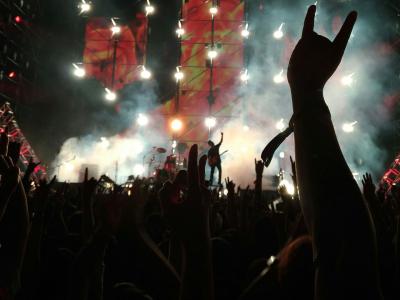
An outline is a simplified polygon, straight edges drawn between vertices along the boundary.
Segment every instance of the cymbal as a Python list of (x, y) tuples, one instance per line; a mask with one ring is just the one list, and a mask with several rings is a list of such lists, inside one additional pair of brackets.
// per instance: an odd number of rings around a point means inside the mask
[(159, 148), (156, 149), (157, 152), (161, 154), (164, 153), (165, 153), (168, 151), (164, 148), (159, 147)]

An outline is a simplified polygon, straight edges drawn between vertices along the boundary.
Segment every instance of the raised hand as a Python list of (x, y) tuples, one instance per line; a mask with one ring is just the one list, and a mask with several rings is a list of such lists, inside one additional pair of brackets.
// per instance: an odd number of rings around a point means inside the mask
[(294, 97), (299, 93), (321, 91), (325, 84), (339, 66), (352, 31), (354, 25), (357, 18), (357, 13), (353, 11), (347, 17), (342, 27), (333, 42), (325, 37), (314, 32), (314, 21), (316, 10), (316, 6), (312, 4), (309, 8), (305, 18), (302, 36), (294, 50), (289, 62), (288, 73), (288, 80)]
[(228, 195), (232, 195), (231, 196), (235, 195), (235, 186), (236, 186), (234, 182), (233, 182), (228, 176), (225, 180), (226, 187), (228, 191)]
[(258, 160), (258, 162), (257, 159), (256, 159), (254, 160), (255, 164), (255, 170), (257, 178), (262, 177), (264, 169), (264, 164), (262, 160)]
[(18, 162), (20, 157), (20, 153), (22, 144), (17, 142), (9, 142), (8, 151), (8, 155), (12, 160), (15, 166)]
[(374, 183), (373, 182), (371, 174), (367, 173), (363, 176), (362, 182), (363, 186), (363, 191), (365, 196), (368, 196), (375, 195), (376, 188)]
[[(162, 202), (163, 213), (181, 241), (185, 244), (189, 244), (196, 243), (196, 238), (202, 237), (209, 232), (208, 218), (208, 214), (210, 199), (210, 194), (200, 179), (204, 182), (205, 174), (206, 155), (201, 158), (198, 167), (197, 160), (197, 154), (198, 152), (197, 145), (193, 145), (190, 150), (189, 156), (188, 169), (187, 173), (182, 170), (173, 183), (167, 181), (160, 193), (160, 198)], [(185, 174), (187, 178), (187, 185), (184, 186), (185, 178)]]
[(180, 178), (176, 179), (173, 183), (167, 182), (160, 192), (160, 197), (164, 215), (173, 229), (177, 237), (181, 242), (183, 246), (183, 267), (181, 291), (181, 295), (180, 299), (184, 300), (188, 299), (193, 300), (210, 300), (214, 299), (213, 286), (213, 277), (211, 255), (210, 228), (209, 221), (209, 205), (211, 201), (211, 195), (204, 185), (204, 174), (207, 157), (203, 156), (200, 160), (198, 165), (197, 161), (198, 149), (197, 145), (193, 145), (190, 150), (189, 157), (186, 188), (183, 184), (182, 180), (184, 173), (181, 171)]

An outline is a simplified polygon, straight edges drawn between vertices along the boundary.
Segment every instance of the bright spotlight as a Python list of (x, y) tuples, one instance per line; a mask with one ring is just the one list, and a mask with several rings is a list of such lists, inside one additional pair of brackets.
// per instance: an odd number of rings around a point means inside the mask
[(121, 30), (121, 27), (117, 25), (117, 24), (114, 19), (115, 18), (111, 18), (112, 26), (110, 30), (112, 31), (112, 36), (120, 34)]
[(285, 127), (284, 119), (280, 119), (276, 124), (276, 129), (280, 131), (283, 131)]
[(283, 159), (285, 158), (285, 152), (280, 152), (279, 155), (280, 158)]
[(172, 148), (175, 149), (176, 149), (177, 145), (177, 141), (175, 140), (173, 140), (172, 144)]
[(152, 76), (151, 72), (144, 67), (146, 66), (143, 66), (140, 75), (142, 79), (150, 79)]
[(115, 101), (117, 97), (116, 93), (112, 91), (107, 88), (105, 88), (106, 93), (105, 95), (105, 99), (111, 102)]
[(71, 163), (68, 162), (64, 164), (65, 170), (69, 173), (73, 172), (74, 170), (74, 165)]
[(284, 25), (284, 23), (281, 23), (281, 24), (277, 30), (273, 33), (273, 37), (276, 39), (281, 39), (284, 35), (283, 31), (282, 30), (282, 29)]
[(212, 6), (209, 11), (210, 11), (210, 13), (212, 16), (213, 18), (218, 12), (218, 7), (216, 6)]
[(205, 120), (205, 125), (210, 129), (216, 126), (217, 122), (216, 118), (212, 117), (207, 117)]
[(104, 149), (107, 149), (110, 145), (110, 144), (109, 140), (105, 137), (101, 137), (100, 140), (100, 147)]
[(279, 186), (280, 187), (286, 187), (286, 189), (289, 195), (294, 195), (295, 193), (295, 189), (294, 185), (290, 183), (285, 179), (284, 179), (280, 181)]
[(84, 14), (88, 12), (92, 9), (91, 3), (89, 2), (84, 1), (86, 0), (82, 0), (82, 1), (78, 6), (79, 9), (80, 7), (80, 14)]
[(342, 127), (342, 130), (347, 133), (350, 133), (354, 131), (354, 125), (358, 124), (357, 123), (357, 121), (355, 121), (351, 123), (344, 123)]
[(223, 193), (226, 197), (228, 194), (228, 189), (225, 188), (223, 191)]
[(351, 87), (354, 82), (353, 75), (355, 74), (353, 73), (346, 75), (341, 78), (341, 81), (342, 85), (346, 86)]
[(155, 10), (154, 6), (152, 6), (149, 0), (147, 0), (147, 5), (145, 7), (146, 16), (153, 14), (155, 11)]
[(250, 31), (248, 29), (248, 24), (247, 22), (244, 28), (243, 28), (241, 32), (241, 36), (245, 38), (248, 38), (250, 34)]
[(171, 129), (176, 132), (181, 130), (183, 126), (183, 125), (182, 121), (176, 118), (177, 119), (172, 120), (171, 125)]
[(137, 120), (137, 124), (142, 127), (146, 126), (147, 124), (148, 126), (149, 120), (147, 116), (143, 114), (139, 114)]
[(244, 131), (249, 131), (250, 129), (250, 127), (246, 125), (244, 125), (243, 128)]
[(176, 74), (175, 72), (174, 76), (176, 80), (176, 81), (180, 81), (184, 78), (184, 74), (180, 69), (180, 67), (176, 67)]
[(80, 67), (78, 64), (73, 63), (72, 65), (74, 66), (74, 75), (77, 77), (81, 78), (85, 77), (86, 73), (84, 68)]
[(285, 81), (285, 77), (283, 75), (283, 71), (284, 73), (283, 69), (279, 72), (281, 73), (279, 73), (273, 77), (273, 81), (277, 84), (280, 84), (284, 82)]
[(143, 165), (141, 164), (136, 164), (133, 169), (133, 175), (138, 176), (143, 176), (143, 175), (145, 171), (145, 169)]
[(248, 75), (248, 70), (246, 69), (242, 71), (240, 77), (241, 81), (247, 83), (247, 82), (250, 78), (249, 73)]
[(207, 54), (209, 59), (213, 60), (214, 59), (218, 56), (218, 52), (213, 48), (209, 49), (209, 50)]
[(178, 36), (178, 38), (182, 38), (180, 37), (183, 36), (185, 33), (185, 31), (183, 27), (182, 26), (181, 21), (179, 21), (178, 24), (178, 28), (176, 29), (176, 33)]

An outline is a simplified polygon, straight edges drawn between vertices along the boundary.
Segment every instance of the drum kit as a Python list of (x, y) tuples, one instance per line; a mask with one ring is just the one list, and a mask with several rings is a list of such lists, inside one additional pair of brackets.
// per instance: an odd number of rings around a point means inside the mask
[(149, 157), (148, 161), (147, 161), (149, 173), (149, 177), (164, 177), (167, 179), (172, 179), (178, 171), (177, 156), (173, 153), (166, 156), (164, 163), (162, 163), (164, 157), (167, 152), (166, 148), (158, 147), (152, 147), (150, 152), (144, 156), (143, 160), (145, 161), (146, 157)]

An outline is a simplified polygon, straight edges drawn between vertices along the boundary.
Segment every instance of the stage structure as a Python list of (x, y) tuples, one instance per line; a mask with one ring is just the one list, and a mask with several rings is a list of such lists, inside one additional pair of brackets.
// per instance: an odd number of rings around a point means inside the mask
[(126, 85), (138, 80), (145, 69), (146, 63), (146, 50), (148, 31), (148, 19), (144, 13), (139, 13), (131, 20), (124, 20), (117, 18), (93, 17), (88, 20), (86, 27), (85, 45), (83, 63), (85, 74), (89, 77), (94, 77), (103, 84), (103, 86), (111, 91), (115, 92), (121, 89)]
[[(30, 160), (34, 162), (40, 162), (33, 149), (24, 135), (17, 123), (14, 113), (11, 108), (9, 103), (7, 102), (0, 107), (0, 132), (3, 132), (7, 126), (9, 133), (9, 140), (12, 142), (17, 142), (21, 144), (20, 157), (21, 166), (23, 171), (27, 168)], [(42, 166), (38, 166), (35, 170), (33, 176), (37, 179), (39, 179), (46, 176), (46, 169)]]
[(175, 118), (181, 120), (182, 124), (170, 132), (173, 139), (185, 143), (205, 143), (216, 129), (225, 122), (235, 117), (233, 109), (240, 104), (239, 86), (244, 83), (240, 80), (244, 64), (244, 44), (247, 37), (242, 35), (242, 31), (248, 28), (244, 21), (245, 7), (245, 2), (240, 0), (223, 0), (217, 1), (189, 0), (182, 3), (181, 19), (178, 24), (177, 33), (181, 45), (180, 62), (175, 75), (177, 82), (177, 91), (175, 99), (168, 101), (161, 109), (161, 113), (170, 117), (170, 121)]

